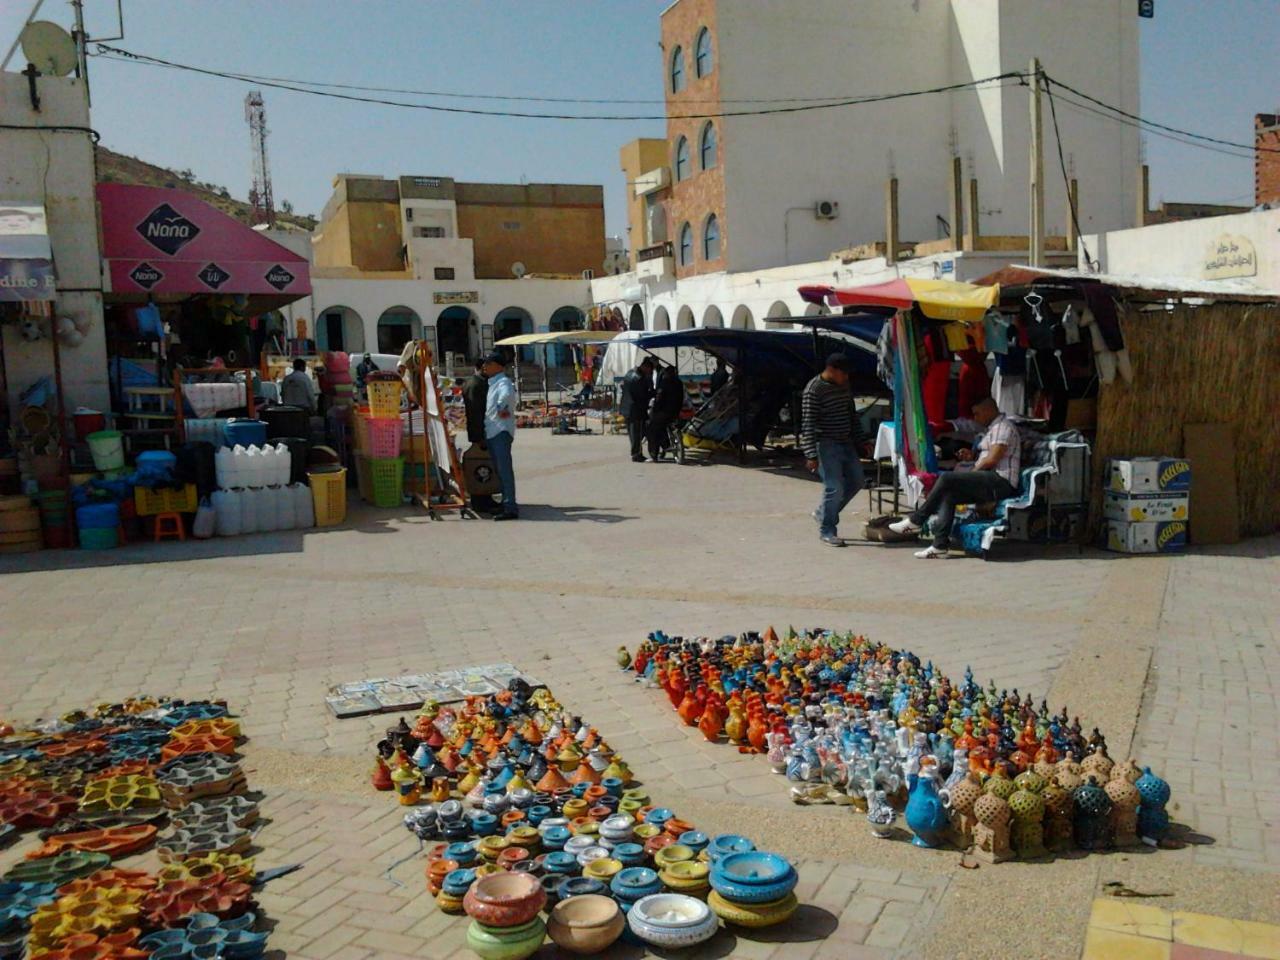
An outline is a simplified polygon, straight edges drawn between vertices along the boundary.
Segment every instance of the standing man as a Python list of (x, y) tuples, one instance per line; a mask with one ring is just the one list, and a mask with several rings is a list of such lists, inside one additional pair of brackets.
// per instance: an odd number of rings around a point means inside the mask
[(622, 380), (620, 412), (626, 422), (630, 444), (631, 458), (633, 462), (644, 462), (642, 444), (645, 438), (648, 419), (649, 405), (654, 393), (652, 376), (654, 363), (651, 357), (645, 357), (638, 367), (628, 372)]
[(715, 369), (710, 379), (710, 389), (712, 396), (723, 387), (729, 380), (729, 373), (723, 358), (717, 356)]
[(808, 471), (818, 473), (823, 482), (823, 496), (812, 517), (819, 523), (821, 541), (831, 546), (844, 547), (844, 541), (836, 535), (841, 511), (865, 485), (859, 451), (863, 438), (849, 383), (849, 360), (844, 354), (832, 354), (827, 358), (824, 371), (807, 384), (803, 393), (801, 443)]
[(316, 412), (316, 391), (310, 376), (306, 371), (306, 362), (298, 357), (292, 361), (292, 371), (282, 379), (280, 390), (281, 403), (299, 407), (311, 413)]
[(655, 462), (659, 461), (668, 444), (668, 428), (679, 416), (684, 404), (684, 389), (674, 366), (664, 366), (659, 373), (657, 390), (653, 405), (652, 416), (648, 424), (647, 437), (649, 456)]
[[(484, 451), (489, 450), (485, 432), (485, 424), (488, 390), (488, 382), (483, 372), (484, 361), (476, 360), (473, 373), (463, 383), (462, 392), (466, 416), (466, 423), (468, 442)], [(490, 513), (494, 508), (494, 499), (488, 494), (472, 494), (471, 499), (472, 507), (478, 512)]]
[(505, 361), (501, 352), (493, 351), (483, 358), (482, 372), (487, 379), (487, 390), (484, 420), (484, 435), (500, 481), (502, 496), (501, 511), (495, 514), (493, 520), (500, 521), (518, 519), (519, 512), (517, 503), (512, 451), (516, 426), (515, 421), (516, 399), (514, 385), (505, 372)]
[(904, 518), (890, 525), (889, 530), (904, 534), (918, 532), (929, 517), (936, 515), (936, 526), (932, 545), (914, 554), (920, 559), (947, 558), (955, 508), (958, 503), (991, 504), (1015, 495), (1020, 481), (1021, 459), (1021, 441), (1016, 426), (1001, 412), (993, 399), (986, 397), (973, 405), (973, 421), (957, 420), (957, 426), (975, 426), (985, 431), (978, 444), (976, 458), (972, 450), (961, 450), (957, 458), (971, 467), (941, 473), (923, 504)]

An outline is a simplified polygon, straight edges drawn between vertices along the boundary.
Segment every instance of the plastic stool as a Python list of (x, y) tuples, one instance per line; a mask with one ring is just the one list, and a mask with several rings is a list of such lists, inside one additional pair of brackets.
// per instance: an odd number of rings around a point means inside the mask
[(181, 541), (185, 541), (185, 531), (182, 516), (175, 512), (164, 512), (156, 515), (154, 519), (154, 542), (158, 542), (164, 539), (171, 539), (175, 538)]

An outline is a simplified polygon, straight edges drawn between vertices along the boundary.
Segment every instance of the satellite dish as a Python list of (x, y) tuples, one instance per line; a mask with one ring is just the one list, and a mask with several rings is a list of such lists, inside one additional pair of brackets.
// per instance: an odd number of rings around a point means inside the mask
[(28, 62), (34, 64), (41, 73), (54, 76), (66, 76), (76, 68), (78, 60), (76, 44), (71, 35), (58, 24), (48, 21), (33, 21), (25, 27), (20, 36), (21, 47)]
[(520, 261), (516, 261), (511, 266), (511, 273), (517, 278), (523, 278), (527, 272), (527, 269), (524, 263)]

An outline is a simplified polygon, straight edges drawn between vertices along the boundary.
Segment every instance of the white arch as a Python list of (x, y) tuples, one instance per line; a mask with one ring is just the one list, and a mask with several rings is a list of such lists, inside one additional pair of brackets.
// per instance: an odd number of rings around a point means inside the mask
[[(364, 321), (360, 314), (351, 307), (338, 304), (326, 308), (317, 312), (316, 331), (317, 348), (322, 351), (329, 350), (335, 351), (340, 350), (350, 353), (364, 352), (366, 348), (366, 339)], [(334, 325), (340, 325), (341, 344), (330, 342), (330, 327), (328, 318), (332, 314), (340, 318)]]
[(678, 310), (677, 314), (675, 330), (690, 329), (695, 326), (695, 318), (693, 312), (689, 306), (685, 305)]
[(768, 309), (765, 318), (765, 325), (766, 329), (791, 329), (794, 325), (789, 322), (776, 320), (772, 318), (786, 317), (792, 315), (790, 309), (784, 301), (779, 300), (774, 302)]
[(723, 328), (725, 324), (722, 313), (716, 305), (710, 305), (704, 312), (701, 325), (705, 328)]
[(653, 312), (651, 329), (655, 331), (668, 331), (670, 328), (670, 320), (668, 312), (665, 307), (660, 306)]
[(823, 304), (816, 304), (810, 303), (806, 307), (803, 315), (807, 317), (820, 316), (828, 316), (831, 312), (829, 308)]
[(730, 323), (730, 327), (734, 329), (751, 330), (755, 330), (755, 325), (753, 316), (749, 308), (745, 305), (739, 305), (734, 311)]

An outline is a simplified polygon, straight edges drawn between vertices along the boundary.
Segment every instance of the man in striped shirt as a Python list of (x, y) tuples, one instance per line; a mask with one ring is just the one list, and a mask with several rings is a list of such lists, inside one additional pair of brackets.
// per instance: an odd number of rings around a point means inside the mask
[(863, 438), (850, 387), (850, 363), (844, 354), (833, 354), (828, 357), (824, 371), (808, 383), (803, 393), (801, 443), (808, 470), (819, 474), (823, 482), (822, 500), (813, 515), (819, 525), (821, 542), (833, 546), (844, 546), (844, 541), (836, 535), (841, 511), (864, 486), (859, 447)]

